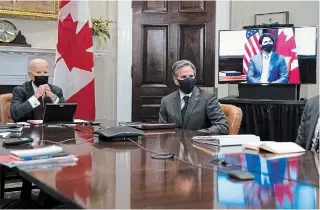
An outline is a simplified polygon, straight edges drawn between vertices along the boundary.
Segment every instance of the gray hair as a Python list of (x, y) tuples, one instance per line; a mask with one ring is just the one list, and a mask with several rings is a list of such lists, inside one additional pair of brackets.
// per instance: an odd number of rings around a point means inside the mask
[(43, 64), (47, 66), (48, 66), (48, 62), (46, 60), (42, 59), (34, 59), (29, 62), (29, 67), (28, 71), (30, 71), (36, 68), (38, 64)]
[(180, 68), (181, 69), (183, 67), (188, 66), (192, 68), (194, 73), (196, 74), (196, 69), (194, 65), (188, 60), (181, 60), (176, 62), (175, 62), (172, 67), (172, 71), (173, 75), (177, 75), (177, 74)]

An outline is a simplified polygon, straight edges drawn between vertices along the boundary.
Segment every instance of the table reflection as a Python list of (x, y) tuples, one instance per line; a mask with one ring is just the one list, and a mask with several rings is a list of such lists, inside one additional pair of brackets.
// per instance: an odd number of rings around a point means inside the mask
[[(241, 162), (241, 170), (247, 170), (253, 173), (255, 180), (243, 182), (236, 182), (228, 178), (226, 173), (216, 173), (216, 185), (217, 206), (225, 208), (229, 207), (236, 208), (252, 207), (257, 208), (291, 208), (298, 209), (302, 208), (315, 209), (319, 205), (318, 200), (319, 188), (311, 183), (315, 183), (315, 174), (318, 174), (316, 165), (311, 166), (312, 162), (311, 160), (302, 160), (297, 157), (288, 159), (267, 160), (257, 155), (249, 154), (230, 154), (226, 155), (219, 155), (219, 158), (224, 159), (230, 162)], [(232, 188), (232, 193), (228, 190)], [(319, 180), (319, 176), (317, 176), (317, 180)]]
[[(258, 155), (241, 153), (237, 154), (221, 154), (216, 156), (193, 147), (191, 137), (199, 134), (193, 131), (172, 130), (168, 131), (147, 131), (147, 135), (140, 137), (137, 142), (149, 150), (160, 152), (172, 152), (176, 157), (189, 163), (173, 160), (160, 160), (152, 159), (150, 154), (131, 142), (106, 142), (93, 139), (93, 135), (79, 131), (80, 127), (73, 129), (58, 130), (39, 127), (34, 129), (26, 130), (24, 134), (32, 136), (38, 140), (37, 146), (60, 143), (67, 138), (74, 138), (74, 140), (60, 144), (66, 152), (77, 155), (79, 159), (76, 166), (53, 170), (43, 171), (34, 171), (26, 172), (54, 190), (65, 198), (74, 202), (83, 207), (95, 209), (102, 208), (139, 208), (178, 208), (182, 209), (191, 208), (195, 209), (214, 208), (266, 208), (270, 209), (279, 208), (318, 208), (319, 204), (317, 198), (319, 194), (319, 175), (314, 158), (311, 153), (301, 156), (284, 159), (269, 160)], [(212, 160), (217, 157), (231, 163), (230, 170), (236, 169), (247, 170), (254, 174), (254, 180), (245, 182), (239, 182), (229, 179), (225, 173), (217, 172), (218, 165), (212, 165)], [(204, 166), (213, 170), (199, 168), (194, 165)]]

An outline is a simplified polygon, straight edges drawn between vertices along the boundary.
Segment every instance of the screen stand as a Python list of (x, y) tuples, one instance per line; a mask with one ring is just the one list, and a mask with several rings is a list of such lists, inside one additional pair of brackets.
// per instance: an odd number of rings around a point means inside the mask
[(246, 99), (260, 99), (279, 100), (299, 100), (300, 86), (301, 85), (295, 84), (267, 84), (263, 85), (259, 84), (239, 84), (238, 87), (239, 93), (239, 97), (237, 98)]

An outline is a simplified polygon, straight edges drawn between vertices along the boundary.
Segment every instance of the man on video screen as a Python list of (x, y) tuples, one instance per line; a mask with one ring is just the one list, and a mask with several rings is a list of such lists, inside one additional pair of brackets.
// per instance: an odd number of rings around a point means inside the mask
[(247, 83), (288, 83), (288, 74), (286, 62), (284, 56), (281, 55), (273, 51), (274, 49), (274, 41), (273, 37), (269, 35), (264, 34), (259, 38), (259, 42), (262, 52), (258, 54), (251, 57), (248, 67), (247, 78)]

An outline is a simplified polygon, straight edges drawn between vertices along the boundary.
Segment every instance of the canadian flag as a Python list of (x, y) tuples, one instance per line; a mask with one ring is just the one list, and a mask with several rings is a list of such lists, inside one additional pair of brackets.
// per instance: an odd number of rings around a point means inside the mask
[(276, 52), (284, 56), (286, 60), (289, 78), (289, 83), (293, 83), (298, 84), (300, 83), (300, 76), (298, 60), (296, 49), (296, 45), (293, 28), (286, 28), (282, 29), (278, 29), (278, 35), (276, 47)]
[(94, 64), (92, 30), (92, 25), (88, 2), (83, 0), (62, 0), (60, 3), (60, 7), (58, 27), (58, 40), (56, 48), (56, 59), (53, 84), (62, 88), (64, 96), (67, 102), (72, 103), (77, 103), (77, 110), (74, 118), (93, 121), (95, 118), (95, 109), (94, 78), (93, 70)]

